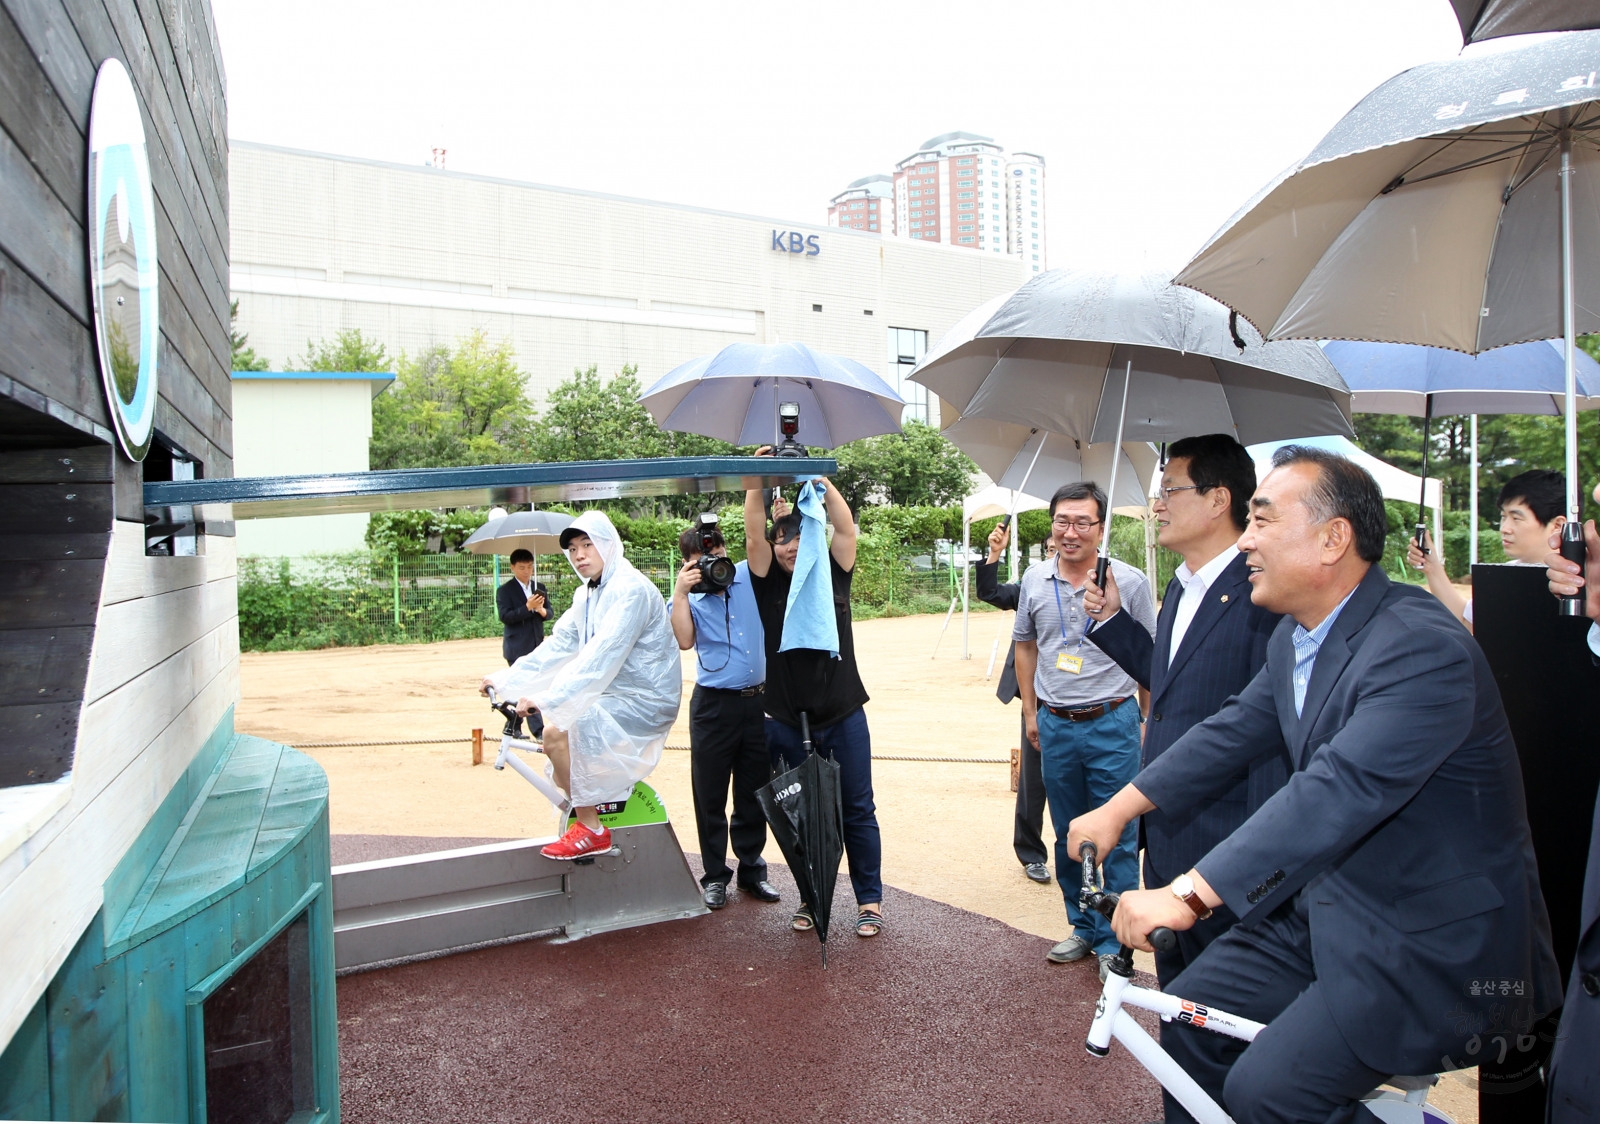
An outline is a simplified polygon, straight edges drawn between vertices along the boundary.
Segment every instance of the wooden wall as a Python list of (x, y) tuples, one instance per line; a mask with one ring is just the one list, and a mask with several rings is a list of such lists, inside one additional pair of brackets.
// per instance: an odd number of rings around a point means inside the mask
[[(5, 702), (56, 701), (51, 720), (74, 725), (53, 742), (12, 738), (0, 714), (0, 977), (0, 1050), (11, 1040), (118, 885), (139, 882), (161, 849), (149, 836), (167, 799), (207, 741), (231, 732), (230, 710), (239, 695), (233, 539), (208, 536), (201, 558), (148, 557), (144, 554), (142, 468), (109, 446), (110, 422), (94, 351), (85, 228), (87, 124), (95, 73), (102, 60), (115, 56), (127, 67), (143, 112), (155, 198), (160, 297), (158, 433), (200, 461), (205, 477), (232, 475), (226, 118), (222, 69), (208, 0), (0, 0), (0, 384), (0, 581), (27, 581), (30, 598), (0, 597), (0, 672), (7, 677)], [(60, 522), (67, 493), (88, 506), (99, 552), (67, 555)], [(85, 490), (63, 483), (55, 466), (76, 447), (78, 455), (103, 466)]]

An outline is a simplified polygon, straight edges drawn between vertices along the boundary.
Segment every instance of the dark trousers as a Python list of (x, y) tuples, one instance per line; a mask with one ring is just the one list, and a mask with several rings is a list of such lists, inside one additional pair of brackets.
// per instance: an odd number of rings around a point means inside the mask
[[(1166, 989), (1176, 996), (1270, 1025), (1250, 1044), (1186, 1024), (1163, 1027), (1162, 1046), (1238, 1124), (1288, 1121), (1372, 1124), (1376, 1119), (1358, 1100), (1391, 1075), (1368, 1068), (1356, 1057), (1333, 1020), (1312, 965), (1308, 921), (1298, 897), (1257, 924), (1233, 927), (1216, 939)], [(1193, 1119), (1177, 1105), (1169, 1102), (1167, 1124)]]
[(1044, 812), (1047, 802), (1041, 768), (1041, 753), (1028, 741), (1024, 719), (1022, 725), (1020, 747), (1021, 755), (1014, 818), (1014, 851), (1019, 861), (1024, 865), (1047, 862), (1048, 854), (1042, 836)]
[[(1178, 976), (1197, 960), (1201, 952), (1235, 925), (1238, 919), (1226, 905), (1218, 905), (1207, 920), (1197, 922), (1190, 929), (1175, 933), (1177, 946), (1168, 952), (1156, 951), (1154, 955), (1157, 977), (1162, 991), (1168, 991)], [(1187, 1114), (1164, 1089), (1165, 1120), (1170, 1124), (1189, 1119)], [(1186, 1033), (1176, 1022), (1162, 1021), (1158, 1027), (1162, 1047), (1172, 1052), (1171, 1041), (1174, 1035)], [(1147, 858), (1144, 868), (1144, 885), (1153, 888), (1167, 885), (1171, 880), (1161, 878), (1151, 867)]]
[[(859, 708), (845, 718), (822, 728), (810, 728), (815, 751), (839, 764), (843, 819), (843, 839), (853, 889), (858, 905), (876, 904), (882, 901), (881, 860), (881, 841), (872, 788), (870, 733), (863, 708)], [(805, 759), (801, 730), (769, 717), (765, 724), (774, 770), (798, 767)]]
[(731, 831), (727, 808), (730, 780), (734, 797), (731, 827), (732, 850), (738, 861), (738, 884), (745, 887), (766, 879), (766, 863), (762, 856), (767, 836), (767, 824), (755, 794), (770, 778), (762, 694), (743, 696), (738, 691), (709, 689), (697, 685), (692, 693), (690, 710), (691, 780), (698, 838), (704, 871), (701, 885), (726, 884), (733, 875), (725, 859)]

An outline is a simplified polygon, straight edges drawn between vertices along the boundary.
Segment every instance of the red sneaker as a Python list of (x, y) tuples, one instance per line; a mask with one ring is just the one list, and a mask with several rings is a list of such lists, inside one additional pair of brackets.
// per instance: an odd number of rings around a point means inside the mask
[(603, 825), (597, 833), (587, 828), (583, 823), (575, 821), (563, 837), (557, 841), (542, 848), (541, 853), (549, 859), (570, 860), (609, 850), (612, 844), (611, 832)]

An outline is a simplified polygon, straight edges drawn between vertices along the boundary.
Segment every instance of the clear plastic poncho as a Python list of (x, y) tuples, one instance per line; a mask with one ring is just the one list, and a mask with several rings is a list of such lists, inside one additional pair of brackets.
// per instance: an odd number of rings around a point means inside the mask
[(647, 776), (657, 764), (681, 704), (682, 678), (679, 649), (671, 628), (668, 609), (661, 592), (624, 557), (620, 537), (604, 512), (587, 510), (571, 524), (596, 543), (605, 565), (597, 588), (582, 583), (549, 637), (530, 653), (491, 678), (502, 698), (532, 698), (547, 724), (569, 732), (571, 754), (569, 797), (574, 806), (588, 806), (627, 799), (635, 782)]

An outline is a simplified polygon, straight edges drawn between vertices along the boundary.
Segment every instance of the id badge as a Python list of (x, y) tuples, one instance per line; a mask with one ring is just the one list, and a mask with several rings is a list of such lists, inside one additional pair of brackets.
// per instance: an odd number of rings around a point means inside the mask
[(1062, 651), (1058, 656), (1056, 664), (1057, 670), (1080, 675), (1083, 665), (1083, 657), (1072, 655)]

